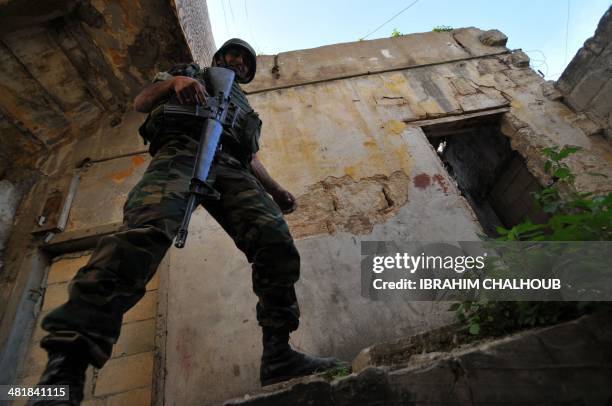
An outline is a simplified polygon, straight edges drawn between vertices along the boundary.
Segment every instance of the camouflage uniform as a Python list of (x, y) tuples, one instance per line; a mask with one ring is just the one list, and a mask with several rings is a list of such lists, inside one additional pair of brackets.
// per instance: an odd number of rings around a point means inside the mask
[[(154, 157), (140, 182), (132, 189), (124, 206), (124, 217), (122, 230), (112, 235), (101, 238), (88, 264), (80, 269), (70, 284), (68, 302), (51, 311), (43, 320), (43, 328), (50, 333), (42, 340), (42, 346), (51, 349), (82, 344), (91, 356), (90, 363), (99, 368), (110, 358), (112, 346), (118, 339), (123, 315), (143, 297), (146, 284), (152, 277), (173, 240), (183, 217), (197, 144), (192, 133), (172, 131), (166, 129), (153, 147)], [(221, 194), (221, 200), (202, 203), (204, 207), (233, 239), (236, 245), (252, 264), (253, 289), (259, 300), (256, 307), (257, 318), (261, 326), (293, 331), (298, 327), (299, 310), (293, 285), (299, 278), (300, 258), (280, 209), (267, 193), (250, 168), (249, 160), (241, 159), (229, 153), (218, 153), (213, 169), (216, 176), (214, 186)], [(221, 143), (230, 135), (224, 132)], [(167, 78), (168, 74), (162, 74), (159, 79)]]

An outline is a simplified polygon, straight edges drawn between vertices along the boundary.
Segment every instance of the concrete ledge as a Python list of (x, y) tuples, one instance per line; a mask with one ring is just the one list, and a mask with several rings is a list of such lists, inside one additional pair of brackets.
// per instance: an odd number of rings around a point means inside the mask
[(406, 367), (393, 370), (388, 367), (366, 367), (356, 374), (330, 382), (318, 377), (310, 377), (292, 385), (226, 402), (225, 406), (306, 404), (329, 405), (397, 405), (401, 404), (420, 405), (557, 405), (576, 404), (603, 405), (612, 402), (612, 392), (608, 383), (612, 380), (612, 316), (607, 313), (587, 316), (555, 326), (529, 330), (506, 337), (442, 353), (431, 353), (410, 358)]
[(258, 57), (258, 72), (254, 81), (243, 87), (247, 93), (253, 93), (323, 81), (421, 66), (486, 56), (509, 52), (505, 46), (487, 46), (481, 43), (479, 37), (483, 32), (475, 27), (457, 29), (449, 32), (430, 32), (405, 35), (398, 37), (346, 43), (281, 53), (277, 55), (265, 55)]

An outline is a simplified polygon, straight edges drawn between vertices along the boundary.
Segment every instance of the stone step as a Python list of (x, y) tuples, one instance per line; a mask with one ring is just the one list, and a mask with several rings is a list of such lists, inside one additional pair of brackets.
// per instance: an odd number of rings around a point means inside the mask
[(352, 363), (352, 372), (357, 373), (370, 366), (385, 366), (394, 367), (407, 364), (411, 359), (423, 355), (448, 351), (460, 345), (474, 340), (474, 337), (468, 334), (458, 332), (458, 325), (449, 325), (440, 328), (387, 342), (379, 343), (363, 349), (354, 359)]
[[(452, 350), (410, 355), (406, 363), (389, 366), (370, 366), (365, 363), (360, 371), (339, 379), (331, 379), (321, 374), (268, 387), (257, 393), (228, 401), (225, 406), (256, 406), (305, 405), (328, 406), (361, 405), (365, 406), (402, 405), (571, 405), (610, 405), (612, 397), (612, 314), (595, 314), (553, 326), (524, 331), (503, 338), (479, 342)], [(369, 360), (383, 360), (375, 354), (385, 353), (380, 349), (369, 352), (376, 355)]]

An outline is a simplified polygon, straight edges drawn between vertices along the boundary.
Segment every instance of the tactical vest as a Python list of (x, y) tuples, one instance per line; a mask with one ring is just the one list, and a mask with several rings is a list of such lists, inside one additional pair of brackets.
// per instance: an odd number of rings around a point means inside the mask
[[(248, 163), (259, 148), (259, 138), (262, 123), (258, 115), (251, 107), (245, 95), (238, 84), (234, 81), (230, 94), (230, 103), (226, 120), (223, 124), (224, 130), (221, 137), (220, 144), (221, 150), (235, 157), (244, 163)], [(146, 143), (150, 143), (149, 151), (152, 156), (176, 134), (185, 134), (198, 140), (201, 132), (203, 121), (197, 118), (172, 117), (161, 113), (163, 105), (167, 103), (178, 104), (177, 96), (173, 95), (168, 98), (162, 100), (153, 108), (138, 131)], [(194, 78), (204, 84), (210, 94), (210, 90), (205, 82), (205, 68), (201, 70), (196, 63), (175, 65), (168, 73), (173, 76), (186, 76)]]

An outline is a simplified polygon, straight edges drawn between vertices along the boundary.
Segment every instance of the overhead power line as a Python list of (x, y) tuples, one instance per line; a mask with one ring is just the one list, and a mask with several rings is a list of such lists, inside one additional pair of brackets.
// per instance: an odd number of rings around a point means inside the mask
[(389, 19), (379, 26), (374, 30), (365, 36), (361, 38), (365, 39), (371, 35), (390, 22), (398, 16), (416, 4), (420, 0), (416, 0), (403, 9)]
[(232, 20), (235, 24), (235, 19), (232, 6), (231, 1), (232, 0), (228, 0), (230, 10), (232, 18)]
[(252, 38), (254, 42), (258, 52), (264, 52), (262, 48), (259, 45), (253, 33), (253, 32), (249, 19), (247, 6), (247, 2), (248, 1), (244, 0), (244, 7), (247, 25)]
[(564, 64), (567, 64), (568, 48), (568, 35), (569, 31), (570, 11), (570, 0), (567, 0), (567, 9), (566, 28), (565, 48)]
[(224, 17), (225, 27), (226, 35), (229, 35), (229, 31), (227, 19), (224, 3), (224, 0), (220, 0), (222, 7)]

